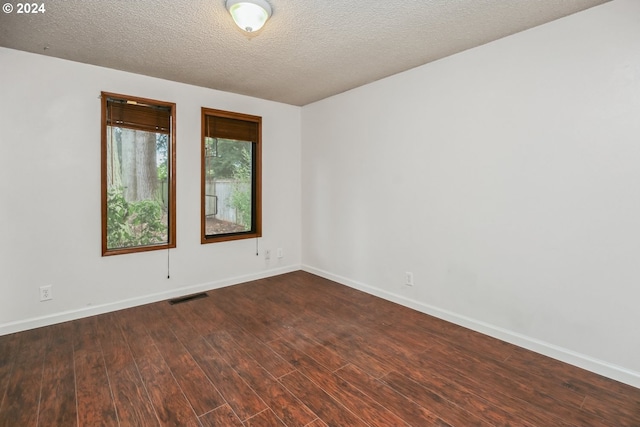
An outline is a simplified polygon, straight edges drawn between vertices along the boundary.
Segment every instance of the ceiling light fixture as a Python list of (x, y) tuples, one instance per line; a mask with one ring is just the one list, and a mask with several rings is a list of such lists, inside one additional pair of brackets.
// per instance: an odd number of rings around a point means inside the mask
[(272, 8), (266, 0), (226, 0), (226, 7), (237, 25), (243, 30), (247, 32), (254, 32), (260, 30), (272, 14)]

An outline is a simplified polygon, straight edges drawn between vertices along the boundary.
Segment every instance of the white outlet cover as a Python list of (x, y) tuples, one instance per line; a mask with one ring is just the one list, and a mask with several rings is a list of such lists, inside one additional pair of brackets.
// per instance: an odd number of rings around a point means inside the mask
[(51, 285), (47, 285), (45, 286), (41, 286), (40, 289), (40, 301), (47, 301), (53, 299), (52, 292), (52, 287)]
[(405, 275), (405, 285), (409, 286), (413, 286), (414, 282), (413, 273), (411, 272), (406, 272)]

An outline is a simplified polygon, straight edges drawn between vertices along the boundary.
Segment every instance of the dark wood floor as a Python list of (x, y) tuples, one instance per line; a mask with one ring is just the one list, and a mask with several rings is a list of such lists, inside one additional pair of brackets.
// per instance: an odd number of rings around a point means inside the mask
[(164, 302), (0, 337), (0, 426), (20, 427), (39, 426), (340, 426), (640, 426), (640, 390), (596, 375), (303, 272), (298, 272), (208, 292), (210, 297), (175, 305)]

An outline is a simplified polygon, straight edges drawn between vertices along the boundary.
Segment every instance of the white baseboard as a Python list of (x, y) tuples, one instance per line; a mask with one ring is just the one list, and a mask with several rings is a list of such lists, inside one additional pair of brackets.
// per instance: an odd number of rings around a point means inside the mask
[(167, 291), (94, 306), (85, 307), (44, 316), (6, 323), (0, 325), (0, 336), (8, 334), (78, 319), (142, 305), (215, 289), (264, 278), (300, 270), (300, 265), (292, 265), (251, 274), (233, 277), (211, 282), (188, 286)]
[(396, 303), (484, 334), (547, 356), (635, 387), (640, 389), (640, 373), (564, 348), (471, 318), (399, 295), (356, 281), (321, 270), (308, 265), (302, 265), (302, 270)]

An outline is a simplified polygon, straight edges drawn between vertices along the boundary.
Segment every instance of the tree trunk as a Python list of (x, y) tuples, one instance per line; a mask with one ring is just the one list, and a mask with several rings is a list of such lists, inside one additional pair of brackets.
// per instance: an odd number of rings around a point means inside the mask
[(116, 133), (113, 127), (109, 127), (107, 137), (107, 189), (118, 188), (122, 186), (121, 169), (121, 165), (119, 157)]
[(137, 200), (152, 200), (156, 198), (158, 186), (156, 158), (156, 135), (153, 133), (138, 131), (136, 133), (136, 167), (137, 189)]
[(129, 202), (136, 201), (137, 193), (136, 164), (136, 135), (137, 131), (131, 129), (123, 128), (121, 136), (122, 146), (122, 184), (124, 191), (125, 200)]
[(157, 197), (158, 185), (156, 155), (156, 134), (148, 132), (122, 128), (122, 172), (121, 177), (125, 200), (132, 202), (144, 200), (153, 200)]

